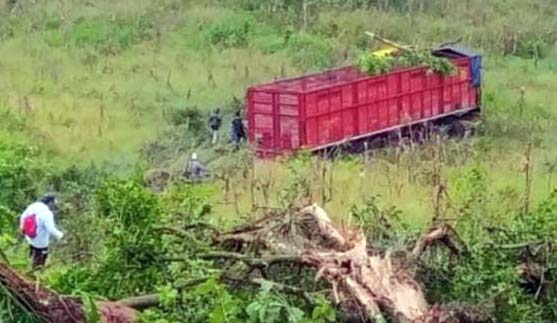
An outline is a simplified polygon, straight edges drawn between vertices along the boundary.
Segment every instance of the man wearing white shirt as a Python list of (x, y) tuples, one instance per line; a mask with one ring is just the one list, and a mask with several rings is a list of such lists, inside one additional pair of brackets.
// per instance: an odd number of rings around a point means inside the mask
[(51, 236), (60, 241), (64, 234), (56, 228), (52, 211), (56, 204), (56, 197), (51, 194), (47, 194), (38, 201), (28, 206), (22, 214), (20, 218), (20, 228), (30, 246), (30, 256), (32, 259), (34, 269), (39, 269), (45, 265), (48, 255), (48, 249)]

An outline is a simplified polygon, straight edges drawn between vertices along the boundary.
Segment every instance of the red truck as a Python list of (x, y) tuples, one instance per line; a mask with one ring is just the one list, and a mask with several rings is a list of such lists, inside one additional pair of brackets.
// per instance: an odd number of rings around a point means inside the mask
[(385, 74), (373, 76), (360, 72), (357, 67), (351, 66), (250, 87), (247, 92), (247, 109), (249, 140), (260, 156), (274, 156), (301, 149), (318, 151), (348, 143), (354, 145), (363, 143), (411, 128), (446, 124), (450, 127), (462, 127), (459, 121), (478, 114), (481, 108), (481, 79), (482, 56), (462, 47), (447, 46), (434, 50), (433, 55), (450, 58), (456, 68), (456, 74), (447, 76), (428, 72), (427, 67), (418, 67), (395, 70)]

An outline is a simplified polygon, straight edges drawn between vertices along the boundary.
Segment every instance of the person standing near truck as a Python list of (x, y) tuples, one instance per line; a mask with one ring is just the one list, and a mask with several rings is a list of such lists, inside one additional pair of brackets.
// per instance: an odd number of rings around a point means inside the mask
[(220, 109), (216, 109), (209, 117), (208, 124), (211, 131), (212, 139), (211, 138), (212, 145), (216, 145), (218, 141), (219, 133), (222, 123), (222, 119), (220, 115)]
[(52, 211), (56, 205), (56, 197), (52, 194), (45, 194), (40, 200), (29, 205), (22, 214), (20, 218), (20, 229), (29, 244), (30, 248), (29, 254), (32, 260), (32, 266), (35, 270), (43, 268), (46, 262), (48, 255), (50, 240), (51, 236), (60, 241), (64, 235), (56, 226), (54, 220), (54, 215)]
[(231, 141), (236, 147), (238, 149), (241, 142), (247, 140), (243, 119), (242, 119), (240, 111), (237, 111), (231, 123)]

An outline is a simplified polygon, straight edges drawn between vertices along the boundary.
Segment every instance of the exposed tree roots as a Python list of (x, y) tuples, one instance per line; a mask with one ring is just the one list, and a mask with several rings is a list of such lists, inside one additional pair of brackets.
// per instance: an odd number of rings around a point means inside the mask
[[(322, 208), (315, 205), (287, 214), (272, 214), (252, 224), (216, 236), (215, 241), (233, 252), (215, 253), (203, 256), (208, 259), (221, 258), (243, 263), (247, 265), (247, 274), (260, 270), (265, 277), (265, 270), (273, 264), (280, 262), (292, 262), (315, 268), (316, 280), (326, 280), (332, 287), (332, 296), (344, 311), (370, 321), (385, 318), (392, 322), (411, 323), (478, 323), (491, 321), (489, 316), (476, 308), (467, 306), (454, 307), (431, 305), (426, 301), (421, 285), (416, 281), (414, 274), (407, 266), (391, 253), (381, 254), (368, 247), (365, 236), (360, 232), (335, 226)], [(453, 229), (447, 225), (436, 225), (418, 240), (412, 252), (406, 255), (412, 259), (417, 259), (428, 247), (439, 244), (446, 246), (456, 255), (464, 251), (462, 245)]]

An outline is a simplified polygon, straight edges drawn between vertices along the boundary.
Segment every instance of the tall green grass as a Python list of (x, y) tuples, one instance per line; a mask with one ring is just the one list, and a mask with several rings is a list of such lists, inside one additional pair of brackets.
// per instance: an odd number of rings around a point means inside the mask
[[(70, 160), (134, 159), (134, 152), (147, 140), (154, 137), (164, 125), (163, 112), (167, 106), (181, 102), (207, 109), (221, 105), (232, 97), (243, 97), (246, 87), (256, 83), (353, 62), (357, 52), (369, 45), (363, 31), (370, 30), (402, 42), (433, 44), (463, 36), (464, 42), (488, 52), (486, 93), (497, 93), (494, 106), (504, 106), (510, 109), (520, 87), (526, 87), (526, 98), (539, 117), (551, 111), (554, 56), (539, 62), (536, 68), (531, 61), (514, 58), (498, 58), (493, 53), (506, 52), (507, 36), (511, 37), (514, 53), (528, 47), (521, 39), (531, 34), (524, 42), (541, 40), (548, 48), (554, 21), (549, 18), (551, 5), (540, 0), (536, 4), (468, 1), (466, 6), (459, 3), (447, 11), (448, 2), (435, 5), (419, 2), (355, 2), (342, 5), (318, 4), (310, 8), (310, 24), (304, 27), (299, 24), (300, 14), (289, 9), (288, 4), (268, 8), (265, 1), (255, 4), (248, 1), (220, 3), (215, 2), (158, 0), (153, 2), (141, 0), (133, 3), (104, 1), (67, 3), (63, 2), (35, 3), (21, 0), (17, 7), (1, 18), (0, 68), (4, 76), (0, 83), (1, 105), (14, 111), (31, 110), (25, 117), (49, 144)], [(500, 109), (500, 121), (510, 114)]]
[[(39, 16), (47, 16), (57, 23), (47, 24), (33, 32), (23, 29), (4, 39), (0, 45), (3, 80), (0, 84), (3, 107), (23, 115), (30, 127), (35, 129), (46, 143), (72, 162), (96, 160), (136, 159), (138, 150), (148, 139), (153, 138), (164, 124), (163, 110), (180, 101), (206, 109), (216, 107), (234, 96), (242, 98), (246, 87), (254, 83), (272, 79), (282, 74), (295, 75), (285, 54), (266, 54), (250, 47), (214, 48), (208, 40), (218, 24), (218, 18), (235, 14), (226, 8), (185, 7), (181, 4), (181, 11), (173, 18), (169, 9), (163, 9), (158, 19), (135, 11), (134, 6), (113, 5), (107, 2), (97, 2), (95, 8), (79, 12), (80, 5), (68, 8), (70, 18), (62, 17), (60, 21), (48, 4), (45, 8), (34, 8)], [(157, 10), (157, 6), (153, 5), (144, 10)], [(116, 9), (115, 19), (108, 13)], [(146, 2), (140, 2), (139, 7), (147, 7)], [(151, 31), (154, 23), (157, 30)]]

